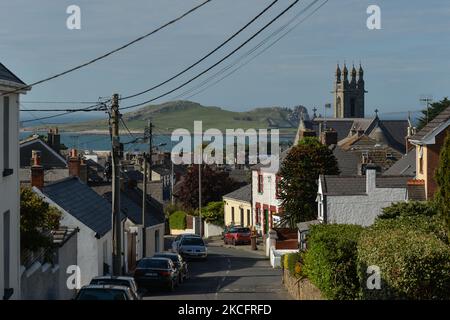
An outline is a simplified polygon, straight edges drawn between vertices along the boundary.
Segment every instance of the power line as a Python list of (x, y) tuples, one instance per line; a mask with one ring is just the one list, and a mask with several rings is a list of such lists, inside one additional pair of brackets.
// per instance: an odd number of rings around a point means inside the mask
[(182, 75), (193, 68), (198, 65), (219, 50), (246, 29), (266, 12), (280, 0), (275, 0), (266, 7), (266, 8), (236, 32), (228, 38), (218, 46), (198, 60), (189, 66), (173, 76), (166, 80), (150, 88), (132, 95), (126, 96), (121, 98), (120, 100), (124, 100), (136, 97), (146, 93), (154, 90), (166, 84)]
[(81, 101), (21, 101), (21, 103), (28, 104), (93, 104), (97, 102)]
[[(256, 46), (237, 59), (232, 63), (220, 70), (198, 85), (182, 93), (174, 98), (175, 99), (185, 96), (204, 86), (213, 79), (220, 75), (224, 73), (249, 56), (265, 44), (272, 38), (288, 27), (288, 26), (309, 9), (319, 1), (315, 0), (295, 16), (287, 23), (283, 26), (271, 34)], [(308, 15), (297, 23), (291, 28), (250, 59), (246, 61), (230, 72), (216, 81), (210, 84), (204, 88), (197, 92), (193, 94), (186, 97), (188, 99), (201, 93), (214, 86), (230, 76), (252, 61), (259, 56), (265, 52), (292, 31), (316, 12), (329, 1), (326, 0), (316, 8)]]
[(292, 3), (285, 9), (273, 19), (243, 43), (223, 58), (191, 79), (185, 82), (179, 86), (165, 93), (160, 95), (155, 98), (145, 101), (141, 103), (136, 104), (126, 107), (120, 109), (122, 110), (129, 109), (141, 106), (149, 103), (166, 96), (178, 90), (192, 82), (218, 65), (227, 59), (243, 47), (271, 25), (296, 5), (300, 0), (296, 0)]
[(55, 79), (82, 68), (92, 64), (128, 47), (156, 33), (177, 22), (213, 0), (205, 0), (205, 1), (191, 9), (186, 12), (180, 16), (170, 21), (148, 33), (135, 39), (120, 47), (110, 51), (98, 57), (77, 66), (69, 69), (60, 73), (54, 75), (35, 82), (31, 84), (23, 86), (17, 89), (11, 91), (5, 92), (0, 94), (0, 96), (18, 92), (22, 90), (25, 90), (48, 81)]

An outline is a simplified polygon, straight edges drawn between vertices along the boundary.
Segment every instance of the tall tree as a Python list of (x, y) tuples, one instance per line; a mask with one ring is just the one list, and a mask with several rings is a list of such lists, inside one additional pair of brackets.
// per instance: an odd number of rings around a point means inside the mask
[(20, 211), (21, 216), (20, 227), (21, 248), (27, 250), (34, 251), (40, 248), (49, 248), (52, 244), (51, 238), (47, 233), (58, 228), (61, 214), (58, 210), (42, 200), (42, 199), (29, 188), (22, 188), (20, 196)]
[(279, 173), (280, 179), (278, 187), (281, 189), (280, 196), (285, 214), (283, 220), (287, 222), (293, 227), (296, 223), (306, 221), (312, 220), (317, 218), (317, 205), (316, 201), (318, 184), (317, 181), (320, 174), (337, 175), (339, 172), (337, 161), (332, 152), (328, 147), (320, 143), (316, 138), (311, 137), (307, 137), (299, 141), (298, 145), (292, 147), (282, 164)]
[(440, 113), (445, 109), (450, 106), (450, 101), (447, 96), (444, 99), (438, 102), (435, 102), (430, 105), (425, 109), (421, 111), (423, 115), (419, 120), (417, 128), (419, 130), (423, 128), (427, 123), (427, 118), (429, 123), (432, 120)]
[[(204, 207), (207, 203), (222, 200), (222, 196), (230, 192), (235, 190), (241, 186), (241, 184), (230, 178), (228, 173), (223, 171), (215, 170), (211, 166), (203, 164), (201, 169), (202, 189), (202, 207)], [(199, 182), (198, 178), (199, 174), (199, 165), (194, 165), (188, 169), (188, 171), (181, 182), (179, 190), (175, 193), (175, 197), (180, 201), (186, 210), (194, 210), (198, 208), (198, 192)]]
[(447, 232), (450, 241), (450, 133), (447, 132), (447, 136), (444, 143), (440, 156), (440, 161), (438, 169), (437, 168), (435, 176), (438, 186), (438, 190), (435, 196), (435, 203), (438, 211), (442, 216), (447, 226)]

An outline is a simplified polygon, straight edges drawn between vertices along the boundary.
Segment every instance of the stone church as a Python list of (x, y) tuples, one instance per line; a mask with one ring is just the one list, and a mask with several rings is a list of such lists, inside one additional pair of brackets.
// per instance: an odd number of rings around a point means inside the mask
[(351, 79), (348, 78), (349, 72), (345, 63), (344, 64), (342, 72), (338, 63), (335, 75), (334, 92), (334, 118), (365, 118), (365, 111), (364, 107), (365, 99), (364, 99), (366, 91), (365, 92), (364, 72), (360, 64), (358, 72), (353, 64), (351, 72)]

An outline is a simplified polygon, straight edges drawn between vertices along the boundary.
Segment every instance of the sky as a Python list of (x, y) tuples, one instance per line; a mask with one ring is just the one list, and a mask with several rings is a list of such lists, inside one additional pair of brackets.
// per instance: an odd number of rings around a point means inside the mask
[[(385, 115), (397, 113), (400, 118), (407, 117), (403, 112), (423, 109), (419, 101), (420, 95), (429, 95), (438, 100), (450, 95), (450, 2), (439, 0), (329, 0), (325, 5), (272, 47), (224, 80), (189, 99), (205, 105), (216, 106), (235, 111), (245, 111), (257, 107), (273, 106), (290, 107), (301, 105), (322, 110), (325, 103), (331, 103), (336, 62), (351, 64), (361, 62), (365, 71), (366, 90), (366, 116), (371, 116), (376, 108)], [(0, 61), (24, 81), (30, 83), (91, 59), (146, 33), (181, 14), (201, 2), (192, 0), (136, 0), (130, 1), (108, 0), (17, 0), (0, 2)], [(80, 107), (84, 105), (30, 104), (25, 101), (92, 101), (116, 93), (127, 95), (146, 89), (170, 77), (215, 47), (240, 28), (273, 0), (214, 0), (204, 7), (168, 28), (104, 60), (63, 77), (35, 87), (23, 99), (25, 108), (40, 108)], [(123, 102), (122, 106), (148, 100), (177, 86), (214, 63), (239, 45), (293, 1), (281, 0), (256, 23), (216, 54), (185, 75), (159, 89), (135, 99)], [(302, 1), (287, 14), (229, 60), (233, 61), (290, 19), (307, 5), (310, 1)], [(81, 30), (69, 30), (66, 25), (68, 5), (78, 5), (81, 10)], [(365, 24), (369, 16), (366, 11), (369, 5), (378, 5), (381, 10), (381, 30), (369, 30)], [(162, 103), (179, 97), (175, 93), (153, 103)], [(193, 85), (207, 78), (213, 72), (197, 80)]]

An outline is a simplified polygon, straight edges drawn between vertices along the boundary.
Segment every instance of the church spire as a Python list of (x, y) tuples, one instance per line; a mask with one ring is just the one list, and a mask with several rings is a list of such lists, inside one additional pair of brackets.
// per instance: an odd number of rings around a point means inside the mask
[(341, 73), (342, 75), (341, 70), (339, 64), (340, 63), (337, 63), (336, 74), (336, 82), (339, 82), (337, 83), (341, 82)]

